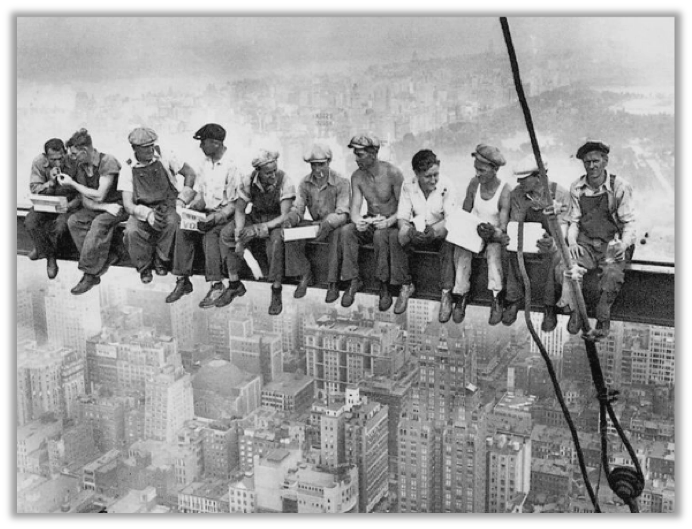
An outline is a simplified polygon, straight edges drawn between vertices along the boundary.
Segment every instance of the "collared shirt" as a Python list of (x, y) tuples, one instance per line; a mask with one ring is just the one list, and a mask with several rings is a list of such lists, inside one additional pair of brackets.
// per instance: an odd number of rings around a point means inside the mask
[(73, 188), (60, 185), (56, 179), (55, 184), (41, 191), (40, 188), (49, 180), (50, 166), (49, 160), (45, 154), (41, 152), (32, 162), (29, 187), (32, 194), (65, 196), (70, 199), (74, 197), (78, 194)]
[[(255, 170), (250, 173), (243, 176), (241, 180), (240, 184), (237, 188), (237, 197), (242, 199), (247, 203), (252, 202), (252, 186), (262, 193), (267, 193), (259, 179), (259, 172)], [(293, 199), (297, 196), (295, 186), (290, 180), (283, 171), (277, 170), (277, 180), (281, 179), (280, 187), (279, 202), (288, 199)], [(282, 178), (278, 177), (281, 172)]]
[(331, 214), (348, 214), (350, 205), (350, 182), (331, 169), (325, 183), (319, 185), (311, 173), (302, 179), (299, 185), (296, 200), (291, 210), (297, 212), (302, 219), (307, 207), (313, 220), (322, 220)]
[[(526, 220), (528, 210), (533, 208), (536, 211), (534, 207), (535, 203), (531, 198), (533, 197), (537, 200), (541, 201), (541, 190), (531, 193), (526, 193), (521, 185), (517, 185), (510, 193), (510, 206), (509, 221), (515, 221)], [(570, 211), (569, 209), (571, 201), (569, 192), (563, 187), (555, 183), (555, 193), (553, 199), (562, 205), (567, 206), (568, 210), (557, 215), (558, 223), (562, 226), (567, 225)], [(545, 216), (541, 215), (542, 219)]]
[(197, 192), (204, 198), (206, 211), (214, 211), (219, 209), (236, 200), (236, 189), (240, 179), (240, 173), (228, 154), (227, 148), (219, 161), (214, 161), (209, 157), (205, 157), (200, 163), (197, 172), (197, 177), (193, 186), (193, 190)]
[(177, 181), (175, 175), (179, 173), (183, 166), (172, 153), (160, 154), (156, 151), (152, 160), (148, 163), (141, 162), (135, 158), (127, 160), (125, 169), (119, 177), (118, 186), (118, 191), (129, 192), (133, 192), (133, 182), (132, 184), (133, 174), (132, 169), (137, 168), (144, 167), (160, 161), (162, 164), (170, 181), (174, 188), (178, 189)]
[(579, 232), (579, 224), (582, 214), (579, 198), (583, 196), (592, 197), (607, 194), (609, 210), (621, 234), (621, 239), (626, 246), (634, 244), (636, 236), (635, 215), (632, 186), (624, 179), (619, 176), (614, 176), (614, 184), (611, 189), (611, 175), (606, 172), (604, 183), (594, 190), (587, 183), (587, 176), (583, 175), (570, 186), (570, 210), (569, 219), (570, 225), (569, 230), (575, 237)]
[(407, 180), (403, 183), (397, 211), (397, 220), (411, 221), (420, 215), (424, 215), (426, 226), (430, 226), (442, 220), (451, 214), (456, 206), (455, 189), (449, 180), (442, 176), (439, 179), (436, 187), (426, 199), (415, 176), (411, 179)]

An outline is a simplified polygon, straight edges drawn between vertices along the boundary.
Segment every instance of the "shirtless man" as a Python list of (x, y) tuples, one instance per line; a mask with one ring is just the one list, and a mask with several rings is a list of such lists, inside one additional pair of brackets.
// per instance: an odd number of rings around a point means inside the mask
[[(407, 257), (398, 240), (397, 210), (403, 179), (403, 173), (390, 163), (378, 159), (380, 143), (377, 137), (370, 135), (355, 135), (347, 146), (353, 149), (358, 168), (351, 176), (352, 197), (350, 207), (350, 218), (352, 222), (344, 227), (343, 238), (343, 252), (342, 279), (350, 282), (348, 289), (344, 292), (341, 303), (344, 308), (353, 305), (356, 292), (362, 288), (363, 284), (359, 274), (358, 260), (359, 248), (362, 244), (373, 244), (376, 264), (375, 276), (379, 281), (379, 311), (387, 311), (392, 304), (392, 296), (388, 285), (403, 285), (403, 278), (400, 270)], [(362, 216), (363, 199), (367, 205), (367, 214)]]

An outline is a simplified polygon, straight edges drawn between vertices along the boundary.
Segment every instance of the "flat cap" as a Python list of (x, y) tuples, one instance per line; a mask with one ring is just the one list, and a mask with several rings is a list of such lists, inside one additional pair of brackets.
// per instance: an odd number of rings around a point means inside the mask
[[(538, 165), (534, 156), (532, 155), (528, 155), (516, 164), (513, 170), (513, 173), (517, 179), (521, 179), (533, 175), (534, 173), (538, 174), (539, 170)], [(548, 162), (543, 158), (543, 164), (547, 172)]]
[(194, 135), (192, 138), (198, 140), (211, 139), (219, 141), (224, 141), (226, 136), (226, 132), (224, 128), (217, 124), (213, 123), (209, 123), (200, 128)]
[(359, 134), (354, 136), (353, 136), (348, 145), (348, 148), (359, 149), (363, 149), (369, 147), (380, 148), (380, 140), (374, 135)]
[(158, 138), (158, 136), (154, 130), (150, 128), (146, 127), (138, 127), (129, 132), (128, 139), (129, 143), (133, 146), (146, 146), (154, 144)]
[(609, 145), (601, 141), (597, 140), (588, 140), (577, 150), (576, 157), (582, 161), (586, 155), (590, 152), (594, 151), (598, 151), (608, 155), (610, 149)]
[(483, 162), (499, 167), (506, 165), (506, 160), (498, 148), (484, 144), (479, 144), (471, 155), (475, 158)]
[(275, 151), (270, 151), (263, 149), (261, 149), (251, 163), (253, 167), (257, 168), (265, 165), (269, 163), (274, 162), (279, 158), (279, 153)]
[(332, 158), (332, 153), (330, 148), (326, 145), (319, 143), (314, 143), (310, 149), (305, 153), (303, 157), (304, 161), (309, 163), (314, 162), (321, 162), (330, 161)]

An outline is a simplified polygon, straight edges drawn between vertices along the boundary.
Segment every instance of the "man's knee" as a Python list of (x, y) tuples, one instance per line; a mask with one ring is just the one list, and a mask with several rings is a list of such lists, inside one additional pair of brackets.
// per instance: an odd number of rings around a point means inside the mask
[(39, 228), (40, 223), (40, 219), (38, 215), (33, 208), (27, 213), (27, 214), (24, 220), (24, 225), (27, 231), (31, 231)]
[(338, 231), (339, 232), (338, 236), (344, 240), (347, 241), (357, 240), (358, 237), (357, 232), (356, 225), (350, 222), (332, 231), (335, 235)]
[(385, 247), (389, 245), (390, 236), (390, 232), (395, 230), (383, 229), (376, 229), (373, 235), (373, 243), (375, 247)]
[(607, 291), (619, 291), (624, 281), (625, 276), (622, 267), (617, 265), (607, 265), (603, 268), (603, 272), (601, 280), (602, 290)]
[(230, 220), (221, 230), (219, 236), (220, 240), (223, 245), (228, 247), (235, 246), (235, 222)]

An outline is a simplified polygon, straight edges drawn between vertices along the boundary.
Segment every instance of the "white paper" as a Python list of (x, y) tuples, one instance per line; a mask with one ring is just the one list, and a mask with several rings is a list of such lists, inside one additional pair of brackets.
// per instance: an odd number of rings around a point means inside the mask
[(64, 208), (67, 206), (67, 198), (63, 196), (48, 196), (35, 194), (31, 194), (30, 199), (35, 211), (53, 213), (57, 213), (57, 207), (60, 206)]
[(177, 207), (177, 212), (180, 216), (180, 228), (184, 230), (193, 231), (199, 231), (197, 228), (197, 223), (200, 221), (206, 221), (206, 213), (197, 211), (190, 209)]
[[(538, 253), (537, 241), (542, 238), (545, 230), (539, 222), (524, 222), (524, 229), (523, 252), (528, 253)], [(519, 223), (515, 221), (508, 222), (507, 230), (507, 234), (510, 240), (506, 250), (513, 252), (518, 252), (518, 233)]]
[(243, 255), (244, 258), (247, 264), (256, 280), (257, 280), (263, 277), (261, 268), (259, 264), (249, 249), (245, 249)]
[(479, 253), (483, 250), (484, 242), (482, 238), (478, 235), (477, 228), (483, 221), (477, 216), (465, 211), (461, 207), (457, 207), (446, 219), (446, 227), (448, 231), (446, 240), (453, 244), (464, 248), (475, 253)]
[(315, 224), (315, 225), (304, 226), (291, 228), (283, 228), (283, 235), (284, 241), (290, 241), (306, 239), (313, 239), (316, 237), (319, 230), (319, 225)]
[(420, 232), (424, 232), (426, 228), (426, 224), (425, 215), (420, 214), (422, 215), (415, 216), (412, 221), (416, 230)]

